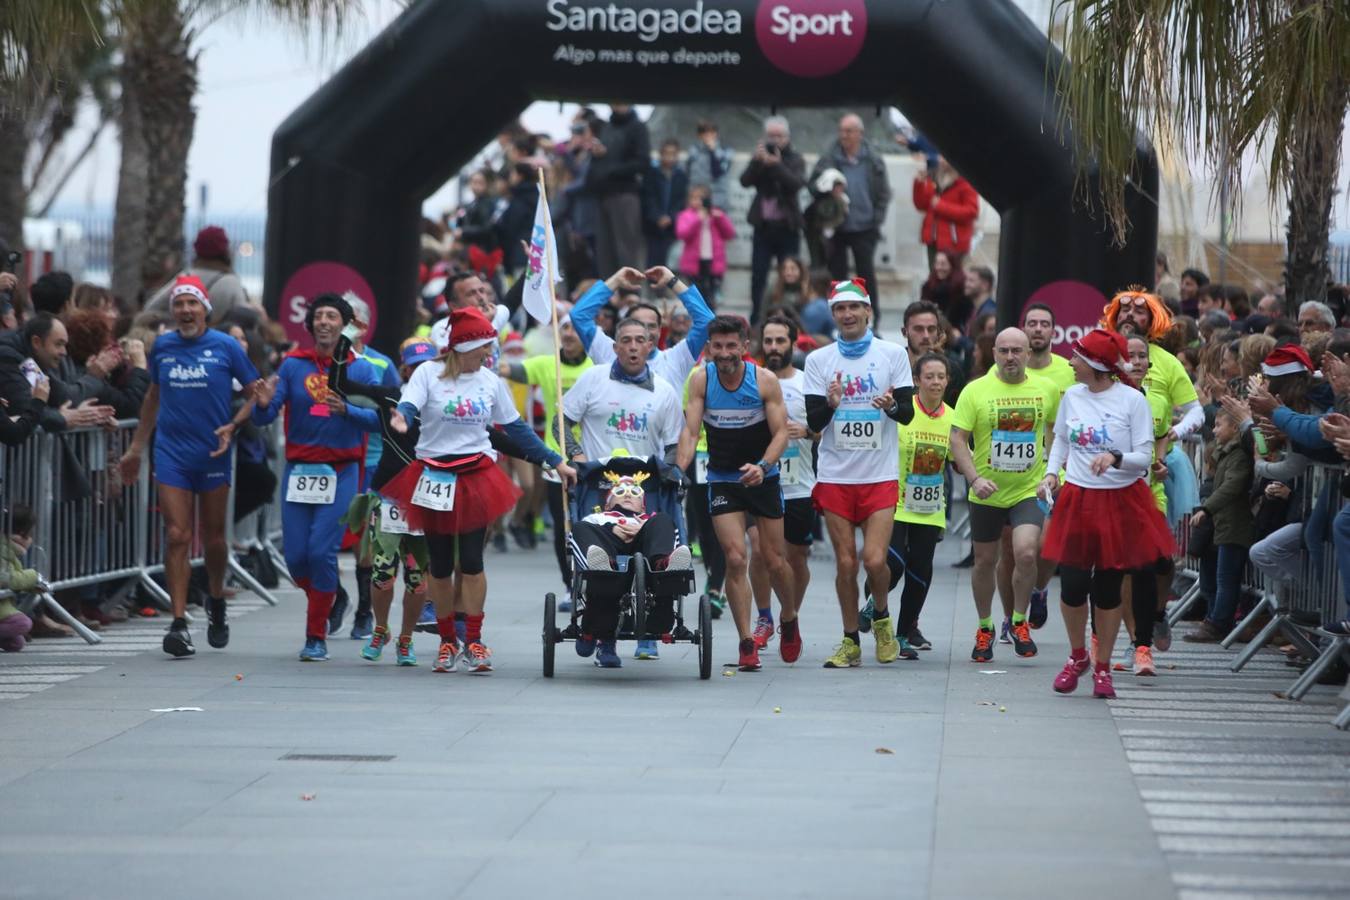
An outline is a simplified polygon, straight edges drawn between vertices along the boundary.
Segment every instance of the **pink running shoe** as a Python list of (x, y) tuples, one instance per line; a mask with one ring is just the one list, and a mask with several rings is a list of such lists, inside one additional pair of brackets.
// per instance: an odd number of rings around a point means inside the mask
[(1093, 697), (1101, 699), (1115, 699), (1116, 695), (1113, 686), (1110, 672), (1096, 668), (1093, 673)]
[(1075, 691), (1081, 676), (1088, 670), (1090, 663), (1085, 657), (1081, 659), (1070, 657), (1061, 671), (1054, 679), (1053, 688), (1058, 693), (1067, 694)]

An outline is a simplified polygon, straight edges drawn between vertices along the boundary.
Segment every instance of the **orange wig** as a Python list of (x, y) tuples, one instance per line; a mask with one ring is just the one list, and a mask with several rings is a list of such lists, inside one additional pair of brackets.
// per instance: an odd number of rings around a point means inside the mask
[(1117, 323), (1122, 303), (1127, 298), (1143, 297), (1151, 314), (1151, 324), (1147, 336), (1150, 341), (1157, 341), (1167, 334), (1172, 324), (1172, 316), (1166, 305), (1158, 295), (1150, 293), (1140, 286), (1132, 286), (1126, 290), (1117, 293), (1103, 310), (1103, 317), (1099, 324), (1102, 328), (1113, 332), (1117, 330)]

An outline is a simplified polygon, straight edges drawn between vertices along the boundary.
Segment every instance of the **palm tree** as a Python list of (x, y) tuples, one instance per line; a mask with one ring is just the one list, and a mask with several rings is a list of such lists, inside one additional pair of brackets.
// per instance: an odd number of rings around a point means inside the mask
[(121, 70), (122, 95), (119, 122), (122, 150), (114, 225), (113, 292), (129, 301), (140, 298), (167, 280), (184, 265), (184, 232), (187, 159), (195, 128), (193, 101), (198, 87), (195, 42), (203, 30), (228, 13), (256, 12), (274, 16), (297, 27), (317, 25), (321, 36), (338, 30), (355, 0), (109, 0), (122, 29), (123, 55)]
[(1058, 0), (1052, 12), (1052, 25), (1063, 27), (1064, 51), (1072, 64), (1059, 69), (1056, 86), (1060, 126), (1070, 125), (1082, 177), (1097, 171), (1101, 190), (1087, 200), (1099, 202), (1118, 240), (1126, 234), (1125, 192), (1140, 132), (1183, 149), (1200, 148), (1200, 159), (1215, 171), (1229, 198), (1238, 198), (1244, 157), (1268, 150), (1270, 194), (1288, 191), (1286, 295), (1294, 303), (1324, 298), (1329, 272), (1326, 258), (1332, 198), (1336, 190), (1343, 122), (1350, 102), (1350, 4), (1342, 0)]

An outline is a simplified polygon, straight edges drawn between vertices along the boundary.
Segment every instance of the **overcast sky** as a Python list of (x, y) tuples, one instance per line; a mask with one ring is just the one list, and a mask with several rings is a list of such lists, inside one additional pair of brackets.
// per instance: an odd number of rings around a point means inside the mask
[[(232, 14), (209, 26), (199, 37), (200, 62), (196, 130), (189, 158), (189, 209), (196, 213), (201, 184), (209, 189), (208, 209), (213, 213), (265, 213), (271, 134), (286, 116), (398, 14), (403, 6), (395, 0), (364, 0), (362, 14), (350, 18), (341, 37), (327, 46), (262, 17)], [(91, 156), (67, 185), (58, 202), (60, 209), (111, 208), (115, 195), (119, 152), (115, 128), (108, 128)], [(570, 107), (560, 110), (557, 103), (536, 103), (522, 114), (527, 127), (565, 137)], [(1350, 203), (1343, 189), (1333, 204), (1333, 219), (1343, 228), (1350, 220)], [(1048, 0), (1016, 0), (1043, 28)], [(433, 215), (454, 204), (446, 190), (428, 199), (423, 208)], [(1342, 158), (1342, 187), (1350, 171), (1350, 160)], [(78, 119), (85, 135), (90, 128), (87, 111)], [(83, 143), (78, 137), (68, 143), (72, 148)]]

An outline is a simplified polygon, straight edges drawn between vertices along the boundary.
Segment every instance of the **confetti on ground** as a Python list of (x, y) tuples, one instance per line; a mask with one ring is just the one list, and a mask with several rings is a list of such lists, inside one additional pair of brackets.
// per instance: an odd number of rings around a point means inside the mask
[(1007, 674), (1007, 670), (979, 670), (979, 673), (985, 675), (998, 675)]
[(235, 674), (234, 679), (237, 681), (242, 681), (244, 677), (242, 674)]
[(894, 755), (894, 751), (890, 749), (883, 747), (878, 747), (875, 751), (876, 754), (881, 755)]
[(175, 707), (173, 708), (161, 708), (151, 709), (150, 712), (162, 713), (185, 712), (198, 712), (205, 711), (199, 707)]
[(303, 801), (310, 801), (315, 800), (316, 794), (312, 793), (302, 793), (299, 798)]
[(781, 707), (775, 706), (773, 709), (774, 714), (781, 713)]
[(998, 711), (1005, 713), (1007, 710), (1005, 706), (1000, 706)]
[(996, 705), (995, 701), (987, 700), (981, 700), (977, 702), (977, 705), (984, 706), (992, 707)]

